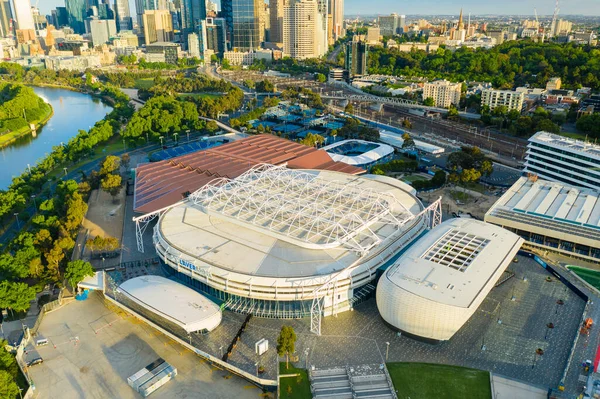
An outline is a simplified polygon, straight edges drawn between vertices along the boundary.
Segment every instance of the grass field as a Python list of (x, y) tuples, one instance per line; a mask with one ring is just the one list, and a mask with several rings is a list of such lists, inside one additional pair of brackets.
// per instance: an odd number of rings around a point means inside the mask
[(406, 182), (411, 183), (417, 181), (427, 181), (427, 179), (422, 176), (418, 175), (408, 175), (410, 176), (405, 176), (401, 179), (404, 180)]
[(594, 270), (573, 266), (568, 266), (568, 268), (584, 280), (597, 289), (600, 290), (600, 272)]
[[(25, 126), (15, 131), (0, 135), (0, 148), (4, 147), (15, 141), (19, 138), (26, 135), (31, 134), (30, 126)], [(48, 112), (41, 120), (32, 121), (29, 123), (33, 123), (38, 128), (47, 123), (53, 115), (53, 110), (51, 106)]]
[(137, 89), (148, 89), (154, 86), (154, 78), (139, 78), (141, 79), (136, 79), (135, 82), (134, 87)]
[[(279, 364), (280, 370), (279, 369), (280, 377), (280, 398), (285, 399), (311, 399), (312, 395), (310, 389), (310, 384), (307, 371), (304, 369), (295, 368), (291, 363), (287, 370), (285, 361)], [(300, 374), (300, 376), (288, 377), (282, 377), (286, 374)]]
[(181, 93), (180, 92), (179, 97), (186, 97), (205, 98), (215, 98), (219, 97), (219, 95), (211, 93)]
[(477, 370), (455, 366), (423, 363), (388, 363), (387, 367), (399, 399), (428, 399), (432, 398), (445, 399), (461, 399), (465, 398), (482, 399), (491, 399), (490, 375), (488, 371)]

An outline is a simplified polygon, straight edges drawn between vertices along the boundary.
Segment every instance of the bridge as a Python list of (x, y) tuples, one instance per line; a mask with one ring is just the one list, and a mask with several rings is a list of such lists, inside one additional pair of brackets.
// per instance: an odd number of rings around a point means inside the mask
[[(407, 100), (402, 98), (390, 97), (383, 97), (366, 94), (340, 94), (330, 95), (324, 94), (320, 96), (324, 99), (343, 100), (362, 102), (368, 102), (418, 109), (441, 113), (448, 113), (448, 109), (424, 105), (415, 101)], [(481, 115), (464, 112), (459, 112), (460, 116), (470, 119), (480, 119)]]

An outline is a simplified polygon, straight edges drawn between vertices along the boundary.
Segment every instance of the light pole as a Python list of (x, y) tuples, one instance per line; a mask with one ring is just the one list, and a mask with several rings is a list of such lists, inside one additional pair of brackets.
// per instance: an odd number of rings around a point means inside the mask
[(221, 360), (223, 357), (223, 346), (221, 346), (219, 347), (220, 353)]
[(187, 141), (189, 144), (190, 140), (190, 130), (186, 130), (187, 137)]
[(18, 213), (14, 213), (14, 215), (16, 218), (18, 229), (22, 228), (20, 226), (20, 221), (18, 215)]
[(35, 214), (36, 212), (37, 214), (37, 206), (36, 199), (35, 201), (36, 195), (34, 194), (32, 194), (31, 197), (34, 203)]
[(308, 359), (310, 347), (309, 349), (308, 346), (305, 350), (305, 369), (309, 370), (308, 369)]
[(161, 144), (161, 149), (163, 146), (163, 138), (165, 137), (161, 136), (159, 137)]
[(256, 369), (256, 374), (258, 377), (259, 372), (258, 374), (258, 369), (259, 363), (257, 362), (255, 363)]
[(390, 342), (386, 342), (386, 364), (388, 360), (389, 350)]
[(67, 175), (67, 168), (65, 167), (63, 168), (65, 176)]
[(104, 270), (105, 264), (105, 259), (106, 258), (102, 257), (102, 264)]
[(29, 174), (31, 175), (31, 168), (29, 163), (28, 162), (27, 166)]

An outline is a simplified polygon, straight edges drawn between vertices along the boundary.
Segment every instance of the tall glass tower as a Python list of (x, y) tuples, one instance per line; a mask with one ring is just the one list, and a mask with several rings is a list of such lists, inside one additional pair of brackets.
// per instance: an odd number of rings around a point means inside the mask
[(190, 33), (198, 30), (200, 25), (200, 21), (206, 20), (206, 4), (205, 0), (181, 0), (181, 7), (182, 29), (186, 32)]
[(75, 33), (81, 34), (85, 34), (85, 19), (87, 4), (86, 0), (65, 0), (69, 23), (69, 26), (73, 29)]
[(228, 34), (232, 49), (237, 49), (241, 51), (246, 51), (255, 49), (260, 46), (259, 23), (259, 10), (262, 0), (222, 0), (221, 4), (222, 12), (227, 23)]

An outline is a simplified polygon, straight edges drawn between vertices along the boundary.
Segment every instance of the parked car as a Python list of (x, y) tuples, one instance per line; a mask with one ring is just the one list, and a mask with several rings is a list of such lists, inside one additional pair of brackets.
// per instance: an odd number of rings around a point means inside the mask
[(27, 364), (28, 368), (29, 367), (39, 364), (43, 363), (43, 359), (40, 357), (30, 360)]

